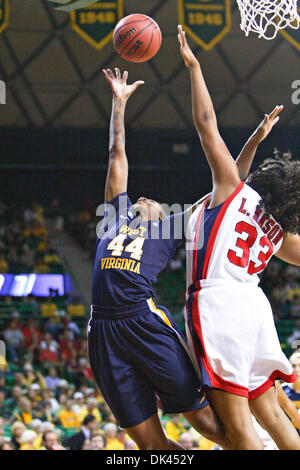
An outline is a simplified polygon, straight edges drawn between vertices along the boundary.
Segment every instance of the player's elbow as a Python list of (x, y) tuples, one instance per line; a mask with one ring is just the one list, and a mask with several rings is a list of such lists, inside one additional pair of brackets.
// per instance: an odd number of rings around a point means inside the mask
[(216, 116), (215, 115), (214, 111), (209, 109), (204, 109), (201, 113), (193, 114), (193, 117), (194, 123), (199, 133), (204, 133), (208, 130), (210, 130), (213, 128), (217, 128)]
[(125, 149), (124, 146), (119, 144), (113, 143), (109, 148), (109, 158), (112, 159), (113, 159), (124, 153)]

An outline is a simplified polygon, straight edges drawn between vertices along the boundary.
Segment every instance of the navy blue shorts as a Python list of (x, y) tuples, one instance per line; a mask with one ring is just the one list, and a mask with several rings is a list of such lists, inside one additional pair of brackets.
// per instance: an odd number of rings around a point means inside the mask
[(208, 405), (196, 372), (189, 356), (179, 339), (177, 333), (183, 338), (182, 334), (169, 313), (164, 307), (156, 307), (151, 298), (147, 301), (120, 309), (103, 309), (98, 306), (92, 306), (92, 312), (88, 330), (88, 337), (89, 355), (92, 372), (99, 388), (104, 398), (121, 427), (126, 428), (138, 425), (149, 418), (157, 412), (157, 395), (160, 400), (165, 413), (180, 413), (203, 408)]

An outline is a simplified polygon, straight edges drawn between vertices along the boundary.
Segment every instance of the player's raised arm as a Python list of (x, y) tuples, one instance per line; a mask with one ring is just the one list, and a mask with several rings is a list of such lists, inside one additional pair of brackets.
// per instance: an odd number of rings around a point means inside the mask
[(279, 106), (276, 106), (273, 111), (269, 114), (265, 114), (264, 120), (262, 121), (246, 143), (236, 161), (238, 167), (240, 178), (245, 181), (249, 173), (257, 150), (258, 146), (269, 134), (274, 126), (280, 119), (279, 114), (283, 109), (283, 105)]
[(189, 69), (191, 82), (193, 119), (200, 138), (201, 143), (212, 172), (214, 185), (212, 199), (212, 206), (219, 204), (225, 200), (234, 190), (238, 186), (240, 179), (237, 167), (232, 157), (219, 132), (215, 113), (212, 101), (203, 76), (200, 65), (190, 48), (185, 37), (185, 33), (180, 25), (178, 27), (178, 38), (180, 45), (180, 51), (186, 66)]
[(109, 201), (120, 194), (127, 191), (128, 173), (128, 163), (125, 148), (125, 130), (124, 119), (126, 104), (128, 99), (137, 88), (145, 82), (139, 80), (131, 85), (127, 84), (128, 73), (126, 70), (122, 77), (120, 71), (117, 67), (114, 74), (110, 69), (103, 70), (106, 80), (111, 86), (113, 95), (112, 108), (109, 136), (109, 157), (108, 170), (105, 189), (105, 201)]
[[(235, 161), (238, 168), (240, 178), (244, 180), (248, 177), (258, 146), (269, 134), (274, 126), (279, 120), (279, 114), (283, 109), (283, 105), (279, 106), (276, 106), (270, 114), (266, 114), (264, 119), (250, 137), (244, 146), (239, 156)], [(211, 192), (200, 199), (188, 210), (187, 214), (188, 218), (198, 206), (211, 196)]]

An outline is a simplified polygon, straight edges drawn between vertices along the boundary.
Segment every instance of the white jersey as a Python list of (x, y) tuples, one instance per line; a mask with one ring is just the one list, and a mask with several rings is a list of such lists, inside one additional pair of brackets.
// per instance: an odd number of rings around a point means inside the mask
[(282, 352), (275, 326), (271, 308), (267, 298), (258, 286), (259, 280), (258, 274), (264, 270), (272, 255), (278, 251), (282, 244), (283, 231), (280, 225), (260, 208), (260, 195), (246, 184), (241, 182), (232, 195), (222, 204), (212, 209), (206, 209), (206, 202), (196, 210), (189, 221), (187, 233), (187, 282), (186, 331), (192, 358), (197, 363), (203, 385), (243, 396), (254, 400), (273, 385), (275, 380), (279, 378), (292, 383), (295, 379), (291, 364)]
[(264, 270), (272, 255), (278, 251), (281, 246), (283, 238), (283, 231), (281, 227), (273, 218), (262, 211), (259, 207), (260, 195), (242, 181), (233, 194), (222, 204), (212, 209), (207, 209), (205, 202), (194, 212), (189, 221), (187, 232), (187, 289), (194, 285), (193, 290), (197, 290), (197, 282), (204, 280), (219, 280), (230, 279), (240, 282), (252, 282), (257, 285), (259, 281), (258, 274)]

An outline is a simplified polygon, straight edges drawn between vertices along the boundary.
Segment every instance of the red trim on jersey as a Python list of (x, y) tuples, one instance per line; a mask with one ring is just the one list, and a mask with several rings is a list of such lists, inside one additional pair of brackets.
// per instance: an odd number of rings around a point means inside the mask
[(267, 390), (273, 386), (276, 379), (281, 379), (285, 381), (286, 382), (291, 383), (296, 381), (296, 377), (294, 373), (290, 374), (292, 375), (287, 375), (278, 370), (275, 370), (267, 380), (266, 382), (256, 389), (249, 392), (249, 400), (253, 400), (257, 398), (267, 391)]
[(205, 202), (204, 202), (197, 218), (195, 229), (195, 238), (193, 250), (193, 272), (192, 276), (194, 285), (195, 283), (196, 289), (200, 288), (200, 285), (198, 285), (197, 280), (197, 268), (198, 250), (198, 246), (200, 231), (200, 227), (204, 211), (204, 209), (208, 201), (208, 197)]
[(226, 212), (230, 204), (237, 195), (244, 187), (244, 183), (242, 180), (235, 191), (229, 197), (224, 203), (218, 215), (217, 216), (210, 234), (207, 245), (202, 274), (201, 278), (206, 280), (210, 260), (214, 246), (215, 241), (222, 222)]
[[(186, 329), (188, 329), (190, 336), (191, 339), (193, 344), (193, 349), (198, 363), (200, 368), (201, 363), (200, 354), (195, 344), (195, 342), (190, 328), (187, 319), (186, 324)], [(188, 309), (186, 305), (186, 309), (187, 315), (188, 317)]]
[[(199, 308), (198, 297), (200, 291), (198, 291), (194, 294), (192, 312), (192, 317), (193, 327), (201, 343), (203, 352), (202, 357), (202, 362), (209, 377), (212, 387), (220, 389), (224, 391), (248, 398), (249, 396), (249, 391), (246, 387), (227, 381), (223, 379), (214, 372), (209, 363), (204, 344), (201, 324)], [(199, 353), (195, 347), (195, 345), (193, 342), (198, 361), (199, 361)], [(200, 361), (198, 366), (201, 366)]]

